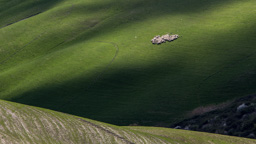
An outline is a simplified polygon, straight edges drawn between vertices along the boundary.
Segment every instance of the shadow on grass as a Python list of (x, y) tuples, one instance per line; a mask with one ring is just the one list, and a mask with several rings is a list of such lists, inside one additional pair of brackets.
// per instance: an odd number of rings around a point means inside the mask
[[(102, 75), (99, 79), (95, 81), (98, 76), (96, 75), (88, 79), (80, 77), (76, 79), (73, 79), (62, 84), (56, 85), (46, 85), (40, 88), (32, 90), (17, 97), (11, 100), (15, 102), (47, 108), (76, 115), (101, 121), (108, 122), (113, 124), (126, 125), (137, 122), (139, 120), (143, 121), (155, 119), (163, 119), (164, 115), (162, 118), (158, 117), (148, 117), (147, 111), (151, 109), (154, 110), (158, 109), (160, 105), (169, 108), (178, 107), (173, 105), (166, 105), (161, 98), (168, 99), (172, 99), (172, 101), (177, 103), (181, 99), (177, 96), (172, 94), (175, 90), (176, 86), (172, 84), (167, 85), (165, 84), (156, 85), (151, 81), (153, 81), (159, 78), (163, 79), (166, 75), (176, 75), (183, 67), (179, 64), (172, 63), (168, 65), (172, 69), (166, 70), (167, 64), (159, 64), (154, 66), (138, 68), (139, 69), (130, 68), (108, 71)], [(182, 98), (184, 103), (187, 98)], [(136, 116), (140, 115), (140, 117)]]
[(16, 1), (13, 0), (9, 1), (1, 3), (0, 10), (0, 29), (15, 23), (34, 16), (43, 12), (47, 10), (52, 7), (58, 3), (62, 1), (63, 0), (38, 0), (34, 1), (28, 0), (14, 0)]

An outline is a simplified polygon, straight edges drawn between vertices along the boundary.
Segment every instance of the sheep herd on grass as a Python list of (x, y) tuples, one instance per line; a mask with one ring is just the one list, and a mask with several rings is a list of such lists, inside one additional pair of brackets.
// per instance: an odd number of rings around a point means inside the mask
[(167, 35), (159, 36), (161, 35), (156, 36), (151, 40), (152, 44), (158, 44), (165, 43), (167, 41), (171, 42), (172, 41), (177, 39), (178, 37), (179, 39), (179, 35), (175, 34), (173, 35), (165, 34)]

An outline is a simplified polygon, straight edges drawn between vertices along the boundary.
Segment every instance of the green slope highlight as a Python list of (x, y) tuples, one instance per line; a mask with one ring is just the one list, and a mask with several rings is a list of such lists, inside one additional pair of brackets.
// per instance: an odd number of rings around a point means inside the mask
[[(47, 108), (118, 125), (127, 125), (131, 124), (167, 126), (176, 121), (184, 119), (188, 111), (200, 106), (226, 101), (238, 97), (255, 93), (256, 76), (255, 71), (255, 44), (256, 40), (255, 21), (256, 5), (255, 0), (228, 0), (224, 1), (214, 0), (210, 2), (203, 0), (161, 0), (157, 2), (152, 0), (131, 0), (122, 2), (115, 0), (63, 0), (50, 5), (39, 14), (0, 29), (0, 98), (6, 100)], [(160, 45), (151, 45), (150, 40), (156, 35), (169, 33), (178, 33), (182, 37), (173, 42)], [(4, 26), (10, 22), (1, 22)], [(24, 18), (30, 15), (24, 14)], [(12, 16), (5, 15), (11, 19)], [(14, 14), (14, 10), (9, 12)], [(35, 11), (30, 14), (38, 13)]]
[(0, 114), (1, 112), (0, 121), (1, 125), (0, 129), (1, 143), (49, 143), (47, 144), (54, 143), (70, 144), (77, 143), (126, 143), (130, 144), (135, 143), (163, 143), (178, 143), (182, 144), (185, 143), (196, 144), (200, 143), (233, 144), (251, 144), (255, 143), (255, 140), (218, 135), (203, 133), (169, 129), (165, 128), (137, 127), (120, 127), (103, 123), (66, 114), (44, 109), (4, 101), (0, 100)]

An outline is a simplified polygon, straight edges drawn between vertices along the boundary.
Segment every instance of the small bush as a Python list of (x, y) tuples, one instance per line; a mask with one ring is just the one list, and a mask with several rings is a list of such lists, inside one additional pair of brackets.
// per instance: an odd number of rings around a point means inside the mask
[(255, 111), (254, 105), (253, 107), (252, 105), (248, 107), (241, 110), (240, 112), (242, 115), (247, 114), (249, 114)]
[(241, 125), (241, 130), (243, 131), (247, 130), (246, 131), (250, 130), (254, 128), (254, 124), (248, 121), (246, 122)]
[(227, 133), (229, 134), (227, 135), (234, 135), (235, 131), (234, 129), (229, 129)]

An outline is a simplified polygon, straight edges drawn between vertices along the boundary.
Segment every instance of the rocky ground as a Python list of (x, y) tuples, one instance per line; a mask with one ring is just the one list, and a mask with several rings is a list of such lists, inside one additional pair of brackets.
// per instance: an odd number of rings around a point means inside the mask
[(225, 108), (209, 112), (202, 115), (198, 115), (173, 125), (172, 128), (189, 130), (198, 131), (208, 132), (227, 135), (237, 136), (251, 138), (256, 138), (256, 95), (253, 95), (245, 97), (235, 100), (235, 101)]

